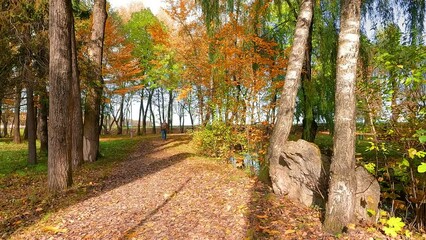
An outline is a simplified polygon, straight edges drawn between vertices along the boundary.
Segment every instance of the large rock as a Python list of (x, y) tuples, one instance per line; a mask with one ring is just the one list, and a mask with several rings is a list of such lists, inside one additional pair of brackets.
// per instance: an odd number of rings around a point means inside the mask
[(278, 194), (282, 194), (287, 195), (288, 198), (299, 202), (307, 206), (316, 205), (324, 206), (324, 197), (327, 189), (326, 185), (328, 177), (329, 168), (329, 164), (327, 159), (321, 155), (320, 149), (314, 144), (303, 140), (298, 140), (297, 142), (291, 141), (286, 142), (283, 147), (284, 151), (280, 154), (279, 164), (276, 166), (271, 166), (270, 174), (272, 179), (274, 192)]
[(368, 172), (364, 167), (358, 166), (356, 169), (356, 179), (357, 183), (356, 200), (356, 208), (355, 212), (357, 219), (369, 222), (374, 223), (376, 219), (376, 215), (374, 215), (378, 213), (378, 206), (380, 199), (380, 186), (378, 182), (375, 177)]
[[(274, 192), (278, 194), (282, 194), (293, 200), (301, 203), (309, 207), (313, 205), (324, 207), (326, 202), (328, 187), (330, 164), (330, 160), (327, 156), (321, 155), (320, 149), (314, 144), (303, 140), (298, 140), (297, 142), (291, 141), (286, 142), (280, 155), (279, 164), (270, 166), (270, 174)], [(378, 212), (378, 204), (380, 200), (380, 186), (374, 176), (369, 173), (364, 167), (360, 166), (356, 168), (357, 188), (355, 214), (358, 219), (371, 222), (375, 220), (375, 216), (370, 216), (368, 212)]]

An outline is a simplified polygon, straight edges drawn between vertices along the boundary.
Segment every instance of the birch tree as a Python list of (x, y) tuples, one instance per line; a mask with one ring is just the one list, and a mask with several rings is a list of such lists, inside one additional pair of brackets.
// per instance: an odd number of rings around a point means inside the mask
[(313, 10), (314, 2), (311, 0), (304, 0), (301, 5), (296, 25), (293, 43), (283, 89), (282, 96), (279, 103), (279, 110), (275, 126), (271, 138), (268, 153), (268, 158), (270, 165), (270, 174), (273, 186), (275, 192), (281, 194), (281, 189), (275, 184), (278, 180), (279, 176), (276, 170), (279, 165), (279, 155), (282, 150), (283, 143), (288, 139), (293, 122), (294, 113), (297, 93), (301, 82), (301, 74), (306, 54), (306, 46), (309, 36), (311, 23), (313, 15)]
[(355, 209), (356, 178), (355, 173), (355, 133), (356, 129), (355, 120), (356, 101), (355, 90), (355, 86), (357, 74), (357, 64), (360, 40), (360, 12), (361, 0), (341, 0), (341, 14), (336, 71), (335, 118), (334, 138), (332, 163), (330, 169), (330, 180), (328, 200), (325, 216), (324, 226), (325, 230), (331, 233), (338, 233), (353, 220)]

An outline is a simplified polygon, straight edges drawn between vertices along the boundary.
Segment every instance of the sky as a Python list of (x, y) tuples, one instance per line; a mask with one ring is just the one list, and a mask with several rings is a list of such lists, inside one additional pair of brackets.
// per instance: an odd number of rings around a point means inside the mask
[(161, 6), (165, 4), (164, 3), (162, 0), (108, 0), (113, 8), (117, 8), (130, 5), (130, 3), (135, 2), (142, 2), (145, 7), (150, 8), (153, 13), (156, 14), (157, 14)]

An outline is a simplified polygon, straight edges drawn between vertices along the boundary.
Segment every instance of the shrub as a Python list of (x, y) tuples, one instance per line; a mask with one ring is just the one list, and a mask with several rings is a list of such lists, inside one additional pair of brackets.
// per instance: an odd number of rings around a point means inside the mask
[(200, 153), (212, 157), (228, 158), (232, 153), (234, 149), (243, 149), (246, 144), (244, 138), (244, 134), (238, 132), (237, 130), (221, 121), (213, 121), (213, 123), (208, 125), (193, 133), (193, 142), (197, 147)]

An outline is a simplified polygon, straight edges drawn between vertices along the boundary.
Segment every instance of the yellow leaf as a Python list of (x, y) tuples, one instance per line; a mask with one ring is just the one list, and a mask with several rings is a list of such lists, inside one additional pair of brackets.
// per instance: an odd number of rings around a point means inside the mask
[(350, 224), (346, 227), (351, 230), (355, 230), (356, 227), (355, 224)]
[(295, 233), (296, 231), (297, 230), (290, 229), (288, 231), (287, 229), (284, 233), (285, 235)]
[(67, 231), (67, 229), (61, 229), (57, 227), (49, 226), (45, 226), (43, 229), (43, 231), (47, 232), (62, 233), (66, 233)]
[(410, 158), (413, 159), (414, 159), (415, 156), (417, 152), (417, 150), (413, 148), (409, 148), (411, 149), (408, 149), (408, 153)]

